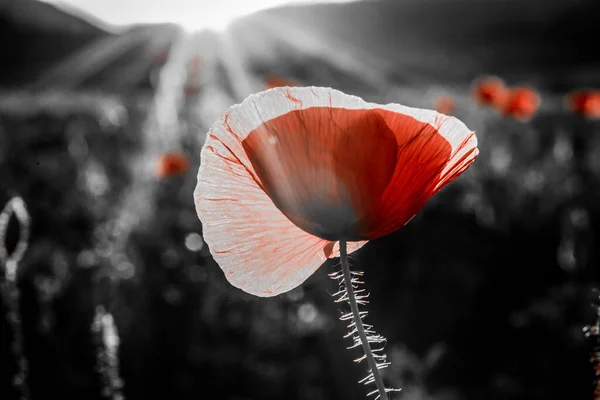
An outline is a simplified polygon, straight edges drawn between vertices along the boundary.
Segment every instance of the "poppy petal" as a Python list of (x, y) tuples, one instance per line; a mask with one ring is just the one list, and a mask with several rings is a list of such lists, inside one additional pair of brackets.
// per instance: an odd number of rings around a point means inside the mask
[(281, 211), (300, 228), (324, 239), (333, 241), (343, 239), (354, 241), (375, 239), (398, 229), (411, 219), (430, 197), (465, 170), (477, 156), (477, 140), (473, 133), (458, 119), (440, 114), (434, 111), (407, 107), (396, 104), (377, 105), (329, 88), (307, 87), (288, 87), (272, 89), (249, 97), (240, 105), (231, 109), (224, 117), (223, 122), (227, 130), (241, 140), (256, 174), (255, 178)]
[[(332, 242), (318, 238), (300, 229), (281, 213), (255, 179), (255, 173), (238, 137), (229, 131), (222, 117), (211, 130), (201, 154), (202, 163), (198, 175), (198, 184), (194, 194), (197, 213), (203, 225), (203, 236), (214, 258), (231, 284), (250, 294), (266, 297), (280, 294), (299, 286), (328, 258), (339, 256)], [(350, 243), (349, 251), (355, 251), (367, 242)]]
[(456, 118), (443, 115), (433, 111), (416, 109), (408, 110), (401, 106), (392, 106), (398, 113), (408, 113), (423, 124), (418, 130), (413, 126), (407, 126), (405, 118), (395, 118), (388, 123), (397, 136), (399, 145), (398, 152), (398, 163), (395, 173), (382, 198), (378, 216), (365, 227), (364, 237), (374, 239), (384, 236), (395, 231), (410, 221), (432, 196), (457, 177), (469, 167), (478, 155), (476, 135)]
[(270, 120), (251, 132), (242, 143), (261, 182), (264, 189), (279, 209), (300, 228), (321, 238), (333, 241), (344, 239), (352, 241), (360, 239), (356, 233), (361, 220), (370, 218), (378, 206), (376, 201), (385, 189), (393, 175), (397, 162), (397, 140), (379, 110), (349, 110), (344, 108), (312, 107), (307, 109), (295, 110)]

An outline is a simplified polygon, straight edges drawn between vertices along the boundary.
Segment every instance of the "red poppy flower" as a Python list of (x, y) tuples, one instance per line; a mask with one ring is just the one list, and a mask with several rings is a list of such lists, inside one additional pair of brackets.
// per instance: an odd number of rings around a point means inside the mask
[(190, 98), (196, 96), (200, 93), (200, 87), (198, 84), (194, 83), (189, 83), (189, 82), (185, 84), (183, 89), (185, 98)]
[(161, 67), (165, 65), (168, 59), (169, 53), (169, 49), (162, 48), (158, 48), (154, 46), (148, 42), (143, 42), (140, 46), (141, 51), (143, 54), (150, 62), (154, 67)]
[(168, 51), (155, 51), (149, 55), (152, 65), (157, 67), (161, 67), (165, 65), (168, 59), (169, 53)]
[(267, 80), (265, 84), (264, 90), (273, 89), (273, 88), (282, 87), (294, 87), (299, 85), (295, 82), (291, 80), (282, 77), (274, 76), (270, 76)]
[(228, 280), (235, 286), (256, 296), (273, 296), (290, 290), (301, 284), (328, 258), (339, 256), (339, 240), (349, 240), (349, 252), (356, 250), (367, 242), (395, 231), (407, 223), (424, 205), (429, 198), (468, 168), (478, 154), (477, 140), (473, 132), (457, 119), (433, 111), (406, 107), (397, 104), (377, 105), (329, 88), (307, 87), (275, 88), (250, 96), (239, 105), (232, 107), (211, 128), (202, 151), (197, 187), (194, 194), (197, 213), (203, 225), (204, 239)]
[(194, 97), (198, 95), (201, 89), (200, 80), (200, 76), (204, 62), (203, 58), (197, 54), (190, 60), (187, 73), (186, 82), (183, 89), (185, 98), (189, 98)]
[(579, 114), (583, 114), (583, 110), (585, 109), (585, 104), (589, 96), (589, 92), (585, 91), (575, 91), (577, 92), (572, 92), (568, 94), (566, 98), (568, 106), (574, 113)]
[(473, 87), (473, 97), (476, 103), (483, 106), (496, 107), (504, 102), (507, 94), (507, 90), (503, 81), (497, 78), (485, 78), (487, 79), (480, 80), (475, 83)]
[(189, 65), (189, 69), (191, 73), (195, 73), (199, 72), (202, 68), (204, 64), (204, 60), (202, 56), (198, 55), (197, 55), (193, 57), (192, 58)]
[(531, 118), (536, 112), (541, 102), (539, 94), (535, 90), (525, 87), (518, 87), (510, 90), (504, 102), (498, 107), (500, 112), (504, 115), (515, 119), (525, 121)]
[(451, 115), (453, 112), (455, 108), (455, 102), (453, 98), (451, 96), (447, 95), (441, 95), (436, 99), (435, 103), (435, 107), (437, 111), (443, 114), (447, 115)]
[(600, 118), (600, 91), (594, 90), (589, 91), (579, 91), (568, 94), (567, 100), (569, 108), (575, 113), (590, 118)]
[(188, 159), (185, 155), (178, 153), (172, 152), (174, 153), (166, 153), (161, 156), (158, 161), (156, 169), (156, 176), (161, 179), (167, 178), (172, 176), (176, 176), (184, 174), (189, 168), (189, 163)]

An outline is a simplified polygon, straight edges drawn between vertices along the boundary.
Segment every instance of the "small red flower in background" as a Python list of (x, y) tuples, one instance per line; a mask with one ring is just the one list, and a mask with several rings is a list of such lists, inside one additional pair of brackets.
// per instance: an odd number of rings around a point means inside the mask
[(196, 96), (200, 93), (201, 88), (200, 81), (200, 75), (202, 71), (204, 64), (204, 59), (199, 55), (195, 55), (190, 61), (188, 65), (188, 70), (187, 75), (186, 82), (183, 89), (185, 98), (190, 98)]
[(203, 57), (199, 55), (195, 55), (191, 60), (189, 64), (189, 71), (192, 73), (196, 73), (200, 71), (203, 67), (204, 65), (204, 61)]
[(287, 87), (265, 91), (249, 97), (240, 104), (232, 107), (211, 128), (201, 154), (201, 163), (194, 195), (197, 213), (202, 223), (205, 242), (230, 283), (248, 293), (259, 296), (273, 296), (290, 290), (301, 284), (328, 258), (339, 256), (339, 240), (348, 240), (348, 252), (355, 251), (368, 241), (392, 233), (404, 225), (424, 206), (428, 199), (467, 169), (478, 155), (477, 140), (473, 132), (457, 119), (429, 110), (411, 108), (395, 104), (378, 105), (330, 88), (308, 87)]
[(189, 168), (189, 163), (188, 159), (185, 155), (180, 153), (173, 152), (171, 153), (166, 153), (160, 156), (156, 168), (156, 176), (161, 179), (184, 174)]
[(505, 116), (524, 121), (529, 120), (537, 111), (541, 103), (541, 99), (538, 93), (533, 89), (526, 87), (520, 87), (510, 89), (504, 101), (498, 108), (501, 113)]
[(600, 90), (590, 90), (588, 91), (578, 91), (570, 93), (567, 97), (567, 103), (572, 112), (576, 114), (582, 115), (588, 118), (600, 118)]
[(571, 110), (573, 112), (577, 114), (583, 114), (585, 107), (585, 105), (589, 97), (589, 92), (585, 91), (576, 91), (568, 94), (566, 98), (567, 104)]
[(151, 45), (147, 41), (140, 46), (141, 50), (144, 55), (150, 62), (153, 66), (157, 67), (161, 67), (165, 65), (168, 59), (169, 55), (169, 48), (157, 48)]
[(169, 56), (169, 52), (166, 50), (162, 50), (164, 51), (159, 51), (154, 54), (152, 59), (154, 65), (161, 67), (165, 65), (167, 61)]
[(498, 78), (487, 78), (476, 81), (473, 87), (473, 97), (476, 103), (482, 106), (497, 107), (505, 101), (508, 91), (503, 81)]
[(198, 95), (199, 94), (201, 89), (200, 86), (194, 83), (186, 83), (184, 86), (183, 90), (184, 92), (185, 98), (190, 98)]
[(277, 76), (270, 76), (265, 83), (265, 84), (264, 90), (266, 90), (279, 87), (295, 87), (299, 85), (295, 82), (286, 78), (281, 77)]
[(442, 95), (436, 98), (435, 105), (435, 109), (440, 113), (447, 115), (451, 115), (455, 108), (455, 103), (454, 98), (448, 95)]

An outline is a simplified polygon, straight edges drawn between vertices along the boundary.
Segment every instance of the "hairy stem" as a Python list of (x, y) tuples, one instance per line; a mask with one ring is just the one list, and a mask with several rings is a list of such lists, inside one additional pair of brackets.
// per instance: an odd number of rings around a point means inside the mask
[(368, 364), (376, 384), (381, 400), (388, 400), (386, 390), (371, 348), (369, 344), (361, 318), (355, 297), (348, 260), (346, 242), (345, 240), (339, 240), (341, 261), (345, 287), (348, 293), (348, 300), (354, 319), (363, 350), (367, 359)]
[(583, 330), (585, 337), (589, 339), (592, 349), (590, 360), (591, 361), (594, 373), (594, 385), (593, 400), (600, 400), (600, 291), (595, 288), (592, 291), (593, 299), (591, 303), (593, 309), (595, 309), (597, 316), (595, 324), (586, 326)]

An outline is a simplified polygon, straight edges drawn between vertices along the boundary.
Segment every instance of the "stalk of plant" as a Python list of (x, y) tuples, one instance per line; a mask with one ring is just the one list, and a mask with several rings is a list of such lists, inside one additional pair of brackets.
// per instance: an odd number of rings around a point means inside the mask
[[(336, 302), (347, 302), (351, 311), (347, 313), (342, 313), (340, 320), (350, 322), (347, 327), (351, 331), (344, 337), (351, 337), (354, 343), (348, 349), (362, 346), (364, 356), (353, 361), (360, 362), (366, 359), (368, 364), (368, 375), (359, 382), (367, 385), (375, 383), (377, 389), (371, 392), (367, 396), (378, 394), (375, 400), (388, 400), (387, 392), (400, 391), (401, 389), (386, 388), (379, 370), (386, 368), (389, 364), (383, 350), (386, 339), (374, 331), (372, 325), (364, 324), (363, 319), (367, 316), (367, 311), (361, 311), (358, 305), (366, 305), (369, 294), (364, 289), (359, 287), (363, 282), (358, 279), (364, 274), (359, 271), (352, 271), (349, 264), (347, 250), (347, 243), (343, 240), (339, 242), (340, 248), (340, 260), (341, 270), (328, 276), (337, 281), (341, 289), (332, 296), (337, 297)], [(370, 344), (379, 344), (378, 348), (373, 349)]]
[(600, 400), (600, 290), (594, 288), (593, 293), (593, 299), (591, 303), (592, 308), (595, 310), (597, 317), (595, 324), (584, 327), (584, 335), (590, 340), (591, 348), (592, 346), (590, 361), (592, 365), (594, 373), (594, 385), (593, 400)]
[[(30, 398), (27, 382), (28, 374), (28, 362), (24, 352), (22, 327), (20, 307), (20, 293), (17, 283), (17, 275), (19, 263), (28, 247), (30, 218), (23, 200), (19, 197), (13, 197), (6, 205), (0, 215), (0, 263), (4, 269), (4, 279), (0, 287), (4, 303), (7, 308), (7, 319), (12, 332), (12, 343), (11, 348), (17, 364), (17, 370), (12, 380), (13, 385), (22, 399), (26, 400)], [(9, 223), (13, 215), (19, 224), (19, 239), (15, 248), (10, 254), (6, 247), (6, 235)]]
[(100, 374), (102, 379), (102, 395), (113, 400), (124, 400), (125, 398), (121, 391), (123, 381), (120, 376), (119, 367), (118, 351), (120, 339), (111, 313), (107, 312), (103, 306), (97, 306), (91, 329), (94, 339), (96, 347), (96, 357), (97, 361), (96, 368)]

